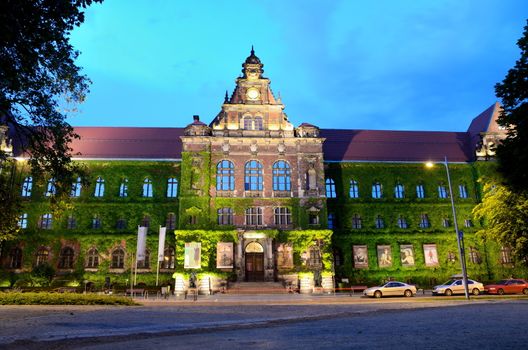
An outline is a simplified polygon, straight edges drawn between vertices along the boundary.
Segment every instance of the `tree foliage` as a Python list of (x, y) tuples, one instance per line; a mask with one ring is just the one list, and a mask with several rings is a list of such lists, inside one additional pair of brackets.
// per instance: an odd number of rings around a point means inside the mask
[[(29, 155), (29, 162), (34, 173), (45, 173), (56, 180), (57, 196), (54, 202), (61, 203), (61, 196), (68, 193), (72, 180), (80, 170), (71, 160), (71, 149), (68, 144), (77, 136), (66, 120), (67, 112), (63, 106), (73, 106), (83, 101), (88, 91), (89, 80), (74, 62), (79, 54), (69, 42), (69, 33), (84, 21), (84, 9), (93, 2), (102, 2), (102, 0), (3, 0), (0, 4), (0, 124), (9, 126), (9, 135), (15, 144)], [(12, 212), (17, 208), (16, 198), (9, 197), (11, 183), (4, 176), (0, 176), (0, 201)], [(6, 228), (16, 226), (16, 220), (2, 221), (1, 241)], [(0, 151), (0, 164), (4, 169), (8, 154)]]
[(497, 97), (501, 98), (503, 110), (498, 120), (499, 124), (507, 129), (508, 133), (507, 137), (497, 148), (497, 155), (499, 166), (499, 172), (503, 175), (506, 185), (513, 190), (528, 193), (528, 24), (524, 29), (523, 37), (520, 38), (517, 43), (521, 51), (521, 56), (516, 62), (515, 66), (509, 71), (504, 79), (501, 83), (496, 84), (495, 88)]
[(497, 242), (503, 246), (510, 247), (517, 261), (526, 263), (526, 257), (528, 257), (528, 198), (525, 194), (513, 191), (497, 181), (490, 181), (485, 184), (483, 189), (484, 195), (481, 203), (474, 208), (473, 213), (477, 219), (481, 219), (485, 221), (485, 228), (476, 233), (487, 239)]

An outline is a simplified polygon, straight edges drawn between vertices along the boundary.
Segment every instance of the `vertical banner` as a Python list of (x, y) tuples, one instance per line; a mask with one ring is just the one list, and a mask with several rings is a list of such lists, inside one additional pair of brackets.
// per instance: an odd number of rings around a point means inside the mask
[(406, 266), (406, 267), (415, 265), (414, 251), (412, 245), (400, 245), (400, 252), (401, 262), (402, 266)]
[(138, 226), (137, 246), (136, 253), (136, 261), (145, 261), (146, 243), (147, 227)]
[(277, 250), (277, 264), (279, 269), (287, 269), (292, 268), (294, 267), (293, 260), (293, 247), (292, 243), (282, 243), (278, 245)]
[(193, 269), (201, 269), (201, 243), (197, 242), (190, 242), (185, 244), (184, 257), (184, 268)]
[(233, 243), (231, 242), (218, 242), (217, 245), (217, 268), (233, 268)]
[(392, 253), (391, 246), (389, 245), (378, 245), (377, 247), (378, 263), (379, 267), (391, 267), (392, 265)]
[(368, 249), (367, 245), (354, 245), (353, 248), (353, 252), (354, 268), (368, 268)]
[(164, 260), (165, 241), (166, 233), (166, 227), (161, 227), (160, 225), (159, 232), (159, 237), (158, 256), (158, 260), (156, 261), (160, 262)]
[(425, 265), (429, 267), (433, 267), (439, 265), (438, 257), (436, 244), (424, 244), (423, 247), (424, 251)]

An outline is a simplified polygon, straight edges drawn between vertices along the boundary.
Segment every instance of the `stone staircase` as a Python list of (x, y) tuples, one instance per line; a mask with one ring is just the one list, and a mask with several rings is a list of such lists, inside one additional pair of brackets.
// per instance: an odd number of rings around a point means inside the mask
[(227, 290), (227, 294), (288, 294), (288, 289), (284, 287), (283, 282), (230, 282)]

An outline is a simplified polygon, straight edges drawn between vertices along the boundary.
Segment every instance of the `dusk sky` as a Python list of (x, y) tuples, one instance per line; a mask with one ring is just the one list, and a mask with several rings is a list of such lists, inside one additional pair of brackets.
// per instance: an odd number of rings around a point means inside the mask
[(430, 0), (356, 1), (271, 1), (245, 1), (107, 0), (102, 4), (94, 4), (87, 10), (85, 23), (72, 33), (72, 45), (82, 53), (78, 62), (93, 82), (88, 99), (68, 121), (75, 126), (128, 126), (183, 127), (192, 121), (192, 115), (197, 114), (208, 124), (219, 111), (226, 91), (232, 92), (243, 62), (254, 44), (256, 54), (264, 64), (264, 75), (271, 79), (271, 86), (276, 96), (280, 93), (289, 119), (295, 125), (306, 122), (325, 128), (464, 131), (475, 116), (495, 102), (494, 85), (502, 79), (521, 54), (516, 42), (521, 36), (528, 17), (528, 0), (434, 1)]

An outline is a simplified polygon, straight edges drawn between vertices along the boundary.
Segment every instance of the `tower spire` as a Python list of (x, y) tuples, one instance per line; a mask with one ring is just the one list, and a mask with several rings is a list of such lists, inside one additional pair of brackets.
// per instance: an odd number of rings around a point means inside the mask
[(229, 101), (228, 94), (228, 90), (226, 90), (225, 95), (224, 103), (228, 103)]

